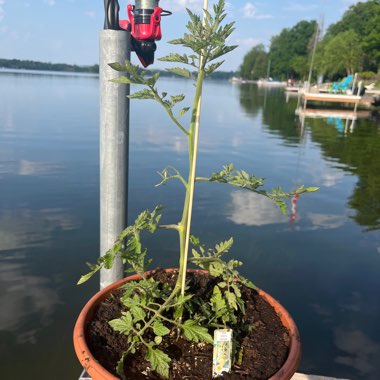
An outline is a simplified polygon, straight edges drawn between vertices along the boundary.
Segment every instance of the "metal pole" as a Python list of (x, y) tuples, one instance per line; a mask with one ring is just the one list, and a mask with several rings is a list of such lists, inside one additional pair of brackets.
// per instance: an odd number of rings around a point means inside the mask
[[(130, 93), (128, 85), (109, 82), (120, 74), (107, 65), (113, 62), (123, 62), (130, 59), (130, 32), (118, 30), (118, 19), (113, 12), (108, 12), (107, 18), (114, 18), (111, 22), (105, 23), (106, 27), (114, 21), (114, 29), (108, 29), (100, 31), (100, 60), (99, 64), (100, 100), (100, 256), (104, 255), (112, 246), (117, 237), (127, 225), (128, 176), (129, 128), (129, 100), (126, 96)], [(111, 283), (123, 277), (123, 264), (119, 257), (110, 270), (102, 269), (100, 275), (100, 288), (104, 288)]]
[(315, 57), (315, 54), (319, 37), (319, 25), (317, 22), (316, 26), (315, 35), (313, 46), (311, 62), (309, 70), (308, 81), (308, 91), (310, 91), (311, 82), (313, 69)]

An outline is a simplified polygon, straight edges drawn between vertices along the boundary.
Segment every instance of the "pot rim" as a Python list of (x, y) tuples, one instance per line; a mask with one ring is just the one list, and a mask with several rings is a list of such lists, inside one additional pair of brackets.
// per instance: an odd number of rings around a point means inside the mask
[[(75, 324), (73, 335), (74, 347), (77, 356), (81, 364), (90, 376), (98, 380), (121, 380), (109, 372), (98, 362), (92, 354), (87, 344), (85, 337), (85, 331), (87, 324), (92, 317), (96, 307), (107, 297), (109, 293), (118, 288), (126, 282), (140, 280), (142, 277), (138, 274), (128, 276), (109, 285), (92, 296), (81, 311)], [(293, 319), (283, 306), (275, 299), (263, 290), (258, 289), (259, 294), (273, 307), (284, 326), (288, 331), (290, 339), (290, 343), (288, 356), (282, 367), (271, 377), (267, 380), (273, 380), (290, 379), (297, 369), (301, 359), (301, 344), (299, 332)], [(208, 273), (206, 270), (188, 269), (189, 272), (201, 272)], [(170, 272), (179, 271), (176, 268), (165, 269), (166, 272)], [(155, 271), (147, 271), (148, 275)]]

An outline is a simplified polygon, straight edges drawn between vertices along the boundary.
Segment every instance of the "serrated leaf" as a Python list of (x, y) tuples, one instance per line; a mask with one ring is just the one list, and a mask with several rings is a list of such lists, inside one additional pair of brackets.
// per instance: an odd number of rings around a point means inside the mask
[(167, 68), (166, 71), (173, 73), (177, 75), (182, 76), (187, 78), (191, 78), (192, 74), (189, 70), (182, 68), (177, 67), (175, 68)]
[(230, 239), (219, 243), (215, 246), (217, 253), (221, 253), (228, 252), (232, 246), (234, 241), (233, 240), (232, 236)]
[(283, 200), (274, 198), (272, 199), (274, 203), (278, 206), (283, 214), (284, 215), (286, 215), (287, 211), (287, 206), (285, 202)]
[(187, 113), (189, 111), (190, 107), (186, 107), (182, 108), (179, 112), (179, 117), (181, 117)]
[(161, 61), (168, 62), (174, 62), (188, 64), (188, 58), (186, 54), (181, 55), (176, 53), (172, 53), (168, 55), (158, 59)]
[(184, 100), (185, 99), (185, 95), (181, 94), (179, 95), (175, 95), (170, 97), (172, 104), (174, 105)]
[(236, 298), (235, 294), (231, 292), (227, 291), (224, 294), (225, 298), (226, 298), (228, 303), (230, 307), (236, 310), (238, 309)]
[(321, 188), (317, 187), (308, 187), (303, 190), (306, 192), (314, 192), (319, 190)]
[(223, 274), (223, 264), (220, 263), (215, 261), (215, 262), (210, 263), (209, 267), (208, 268), (209, 271), (211, 276), (217, 277)]
[(126, 71), (124, 65), (123, 65), (118, 62), (113, 62), (115, 63), (109, 63), (109, 66), (113, 69), (117, 71)]
[[(240, 298), (241, 296), (241, 292), (239, 287), (237, 283), (236, 282), (232, 282), (231, 284), (231, 288), (232, 287), (237, 298)], [(220, 287), (220, 284), (219, 285)]]
[(116, 331), (126, 335), (129, 334), (132, 328), (132, 316), (130, 312), (125, 312), (121, 318), (115, 319), (108, 322), (111, 327)]
[(157, 320), (153, 323), (152, 328), (154, 333), (158, 336), (164, 336), (170, 333), (170, 330), (159, 320)]
[(252, 289), (258, 290), (256, 289), (258, 289), (251, 281), (240, 275), (238, 277), (241, 282), (246, 286)]
[(135, 84), (136, 82), (125, 76), (121, 76), (116, 78), (115, 78), (110, 81), (114, 83), (129, 84)]
[(192, 249), (192, 254), (194, 258), (200, 258), (201, 257), (199, 253), (194, 249)]
[(209, 333), (208, 332), (207, 328), (202, 326), (199, 326), (196, 321), (192, 320), (186, 320), (181, 326), (185, 337), (190, 340), (196, 342), (204, 342), (208, 343), (213, 344), (213, 339)]
[(226, 308), (226, 304), (224, 298), (223, 300), (222, 294), (218, 286), (214, 286), (213, 293), (213, 295), (210, 300), (212, 308), (212, 310), (216, 312), (222, 310)]
[(154, 370), (164, 378), (168, 378), (169, 376), (169, 364), (171, 360), (169, 356), (162, 351), (158, 349), (156, 349), (149, 347), (146, 355), (146, 359), (149, 361), (151, 365), (153, 370)]
[(149, 86), (154, 87), (154, 86), (159, 78), (160, 74), (158, 71), (157, 73), (156, 73), (150, 78), (146, 80), (146, 82)]
[(131, 99), (155, 99), (155, 95), (153, 91), (147, 89), (143, 89), (143, 90), (136, 92), (128, 96)]
[(102, 260), (105, 269), (109, 269), (112, 268), (115, 259), (115, 255), (113, 251), (112, 253), (112, 250), (108, 250), (101, 258), (101, 262)]
[(183, 38), (178, 38), (176, 39), (174, 39), (167, 42), (170, 44), (183, 44), (184, 40)]
[(210, 75), (221, 66), (224, 62), (224, 60), (222, 61), (211, 64), (205, 68), (205, 71), (206, 75)]
[(100, 268), (99, 266), (99, 269), (94, 270), (90, 272), (85, 275), (82, 275), (78, 281), (77, 284), (78, 285), (82, 284), (90, 279)]
[(140, 321), (145, 319), (146, 315), (145, 311), (140, 307), (138, 306), (134, 306), (132, 307), (131, 307), (130, 311), (133, 317), (134, 322)]

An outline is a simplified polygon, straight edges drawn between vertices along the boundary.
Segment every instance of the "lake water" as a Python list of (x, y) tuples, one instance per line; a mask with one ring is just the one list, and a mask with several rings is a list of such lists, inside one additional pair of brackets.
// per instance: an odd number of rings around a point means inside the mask
[[(307, 194), (299, 199), (294, 210), (284, 216), (269, 202), (245, 191), (223, 185), (200, 183), (196, 190), (196, 206), (193, 219), (193, 232), (209, 245), (234, 235), (235, 243), (231, 254), (245, 263), (241, 272), (280, 301), (294, 317), (300, 331), (303, 345), (302, 372), (355, 379), (378, 380), (380, 375), (380, 120), (375, 114), (359, 120), (345, 132), (339, 119), (306, 119), (303, 127), (294, 113), (297, 100), (292, 98), (287, 103), (282, 89), (259, 90), (255, 85), (234, 86), (226, 82), (205, 82), (198, 175), (206, 176), (221, 169), (222, 165), (233, 162), (236, 167), (266, 178), (266, 188), (282, 185), (285, 190), (301, 185), (321, 187), (317, 193)], [(86, 271), (85, 262), (97, 259), (99, 249), (98, 82), (97, 77), (0, 73), (0, 287), (0, 379), (66, 380), (79, 378), (80, 368), (72, 349), (72, 329), (79, 311), (89, 297), (98, 287), (97, 278), (78, 288), (74, 283)], [(131, 105), (129, 217), (131, 221), (141, 210), (160, 204), (166, 205), (164, 222), (178, 222), (183, 193), (180, 185), (173, 183), (155, 189), (160, 177), (155, 173), (170, 164), (182, 170), (187, 162), (185, 141), (157, 104), (148, 101), (133, 101)], [(170, 231), (160, 232), (146, 241), (158, 266), (176, 266), (176, 235)], [(160, 87), (170, 93), (193, 93), (193, 84), (184, 80), (164, 79)]]

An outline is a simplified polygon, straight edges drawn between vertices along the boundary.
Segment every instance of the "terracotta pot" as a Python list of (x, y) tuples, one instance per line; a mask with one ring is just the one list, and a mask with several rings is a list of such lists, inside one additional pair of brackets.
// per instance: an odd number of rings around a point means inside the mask
[[(85, 339), (85, 332), (87, 324), (91, 319), (96, 308), (102, 301), (106, 299), (111, 292), (117, 289), (126, 282), (131, 281), (135, 281), (142, 278), (138, 275), (132, 275), (116, 282), (103, 289), (94, 295), (88, 302), (82, 310), (75, 325), (73, 337), (75, 352), (82, 366), (94, 380), (120, 380), (100, 365), (90, 352)], [(284, 326), (288, 331), (290, 339), (289, 355), (286, 361), (279, 371), (267, 380), (289, 380), (296, 371), (299, 365), (301, 357), (301, 346), (299, 332), (293, 320), (289, 314), (278, 301), (260, 289), (259, 294), (274, 308)], [(165, 271), (174, 271), (177, 269), (168, 269)], [(195, 270), (189, 270), (190, 272)]]

